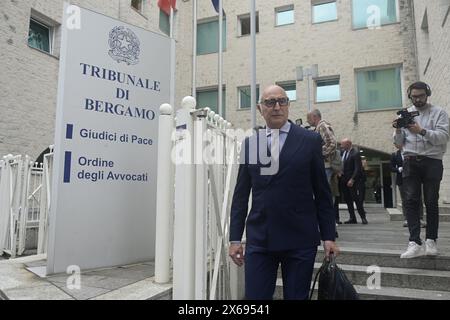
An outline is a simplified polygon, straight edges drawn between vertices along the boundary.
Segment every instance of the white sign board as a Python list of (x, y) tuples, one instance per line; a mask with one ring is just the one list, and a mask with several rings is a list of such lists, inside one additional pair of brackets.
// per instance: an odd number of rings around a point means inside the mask
[(49, 240), (47, 274), (65, 272), (68, 266), (79, 266), (82, 270), (94, 268), (129, 264), (154, 259), (157, 162), (157, 142), (159, 106), (170, 101), (171, 68), (170, 55), (172, 42), (168, 38), (82, 8), (66, 5), (62, 28), (63, 32), (61, 54), (55, 144), (55, 155), (49, 228)]

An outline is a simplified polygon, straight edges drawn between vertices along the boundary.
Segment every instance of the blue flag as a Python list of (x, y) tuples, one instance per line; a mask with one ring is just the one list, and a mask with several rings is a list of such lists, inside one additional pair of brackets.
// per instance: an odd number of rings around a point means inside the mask
[(219, 13), (219, 0), (211, 0), (216, 12)]
[[(219, 0), (211, 0), (213, 5), (216, 12), (219, 13)], [(225, 11), (223, 9), (223, 15), (225, 15)]]

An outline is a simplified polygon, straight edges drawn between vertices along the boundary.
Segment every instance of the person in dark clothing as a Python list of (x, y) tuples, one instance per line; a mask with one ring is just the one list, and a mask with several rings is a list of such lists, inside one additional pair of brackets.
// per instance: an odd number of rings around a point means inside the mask
[[(239, 169), (230, 212), (229, 256), (237, 266), (245, 265), (245, 297), (250, 300), (272, 300), (276, 286), (278, 270), (281, 265), (283, 284), (283, 299), (308, 299), (317, 249), (322, 239), (325, 256), (336, 255), (340, 252), (335, 242), (335, 213), (333, 209), (331, 191), (327, 179), (322, 152), (322, 139), (319, 134), (297, 126), (288, 120), (289, 114), (289, 100), (284, 89), (276, 85), (272, 85), (263, 90), (258, 108), (266, 123), (266, 128), (245, 139), (242, 145)], [(263, 150), (270, 153), (270, 163), (265, 162), (261, 156)], [(245, 250), (241, 241), (245, 230), (246, 236)], [(252, 195), (251, 210), (248, 210), (250, 191)]]
[(356, 224), (357, 220), (354, 211), (353, 202), (355, 202), (363, 224), (367, 224), (366, 213), (363, 206), (363, 200), (359, 191), (361, 190), (360, 184), (362, 183), (362, 161), (358, 150), (352, 147), (352, 143), (351, 140), (346, 138), (342, 140), (341, 145), (343, 149), (343, 153), (342, 157), (343, 163), (343, 173), (341, 177), (342, 181), (341, 185), (344, 196), (348, 209), (350, 215), (350, 219), (343, 223), (348, 224)]
[[(404, 204), (405, 196), (405, 189), (403, 185), (403, 180), (402, 176), (403, 168), (403, 163), (402, 146), (394, 144), (398, 150), (391, 154), (390, 164), (391, 172), (396, 173), (396, 179), (395, 179), (397, 187), (398, 187), (401, 199), (402, 207), (402, 212), (404, 219), (403, 227), (407, 227), (408, 225), (406, 216), (405, 203)], [(426, 227), (426, 223), (423, 220), (423, 207), (422, 198), (420, 198), (420, 205), (419, 203), (421, 226), (422, 228)]]
[[(431, 89), (425, 82), (416, 82), (408, 87), (408, 96), (413, 105), (406, 110), (410, 112), (415, 112), (420, 115), (415, 116), (413, 121), (404, 127), (404, 119), (398, 118), (393, 121), (393, 125), (396, 129), (394, 133), (394, 143), (403, 147), (402, 154), (404, 158), (402, 176), (405, 189), (405, 206), (410, 236), (407, 250), (399, 257), (404, 258), (413, 258), (425, 255), (434, 256), (438, 254), (437, 244), (439, 224), (439, 196), (440, 184), (443, 177), (443, 159), (449, 139), (449, 116), (444, 108), (429, 103), (428, 99), (431, 95)], [(420, 235), (420, 201), (422, 194), (422, 189), (426, 208), (427, 225), (424, 246)]]

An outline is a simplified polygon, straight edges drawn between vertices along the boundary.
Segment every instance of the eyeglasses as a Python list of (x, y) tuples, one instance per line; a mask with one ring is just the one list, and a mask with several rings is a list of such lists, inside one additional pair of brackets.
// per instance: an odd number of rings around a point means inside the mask
[(411, 100), (422, 100), (426, 98), (428, 96), (425, 94), (421, 94), (419, 95), (413, 95), (409, 96), (411, 97)]
[(261, 103), (265, 105), (266, 107), (271, 108), (275, 107), (277, 103), (278, 103), (280, 107), (284, 107), (288, 105), (289, 103), (289, 99), (286, 97), (282, 97), (284, 98), (272, 99), (267, 99), (262, 101)]

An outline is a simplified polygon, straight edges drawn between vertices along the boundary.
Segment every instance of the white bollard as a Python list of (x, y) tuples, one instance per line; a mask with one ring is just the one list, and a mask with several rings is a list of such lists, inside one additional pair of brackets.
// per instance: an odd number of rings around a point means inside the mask
[(158, 168), (157, 191), (157, 204), (156, 227), (155, 256), (155, 282), (160, 283), (167, 283), (170, 279), (170, 251), (171, 237), (173, 233), (171, 229), (171, 216), (173, 213), (173, 202), (174, 184), (171, 177), (173, 176), (173, 167), (171, 158), (172, 144), (171, 137), (174, 126), (173, 111), (173, 107), (168, 104), (164, 104), (160, 107), (158, 143)]
[[(195, 193), (196, 199), (196, 217), (195, 232), (196, 236), (195, 253), (195, 300), (207, 300), (207, 276), (208, 272), (207, 265), (207, 254), (208, 228), (207, 224), (208, 220), (208, 177), (207, 166), (203, 158), (205, 156), (204, 152), (206, 145), (204, 138), (207, 128), (207, 119), (202, 117), (197, 117), (194, 122), (195, 138), (194, 148), (196, 149), (195, 157), (196, 171), (195, 183), (196, 187)], [(205, 111), (207, 115), (211, 111), (207, 107)]]
[(192, 300), (195, 296), (195, 206), (195, 172), (193, 140), (194, 126), (191, 112), (195, 109), (196, 103), (194, 97), (185, 97), (182, 102), (182, 109), (177, 111), (176, 121), (177, 131), (180, 136), (176, 146), (176, 155), (180, 149), (184, 161), (176, 166), (175, 181), (176, 184), (175, 195), (174, 247), (173, 264), (173, 300)]

